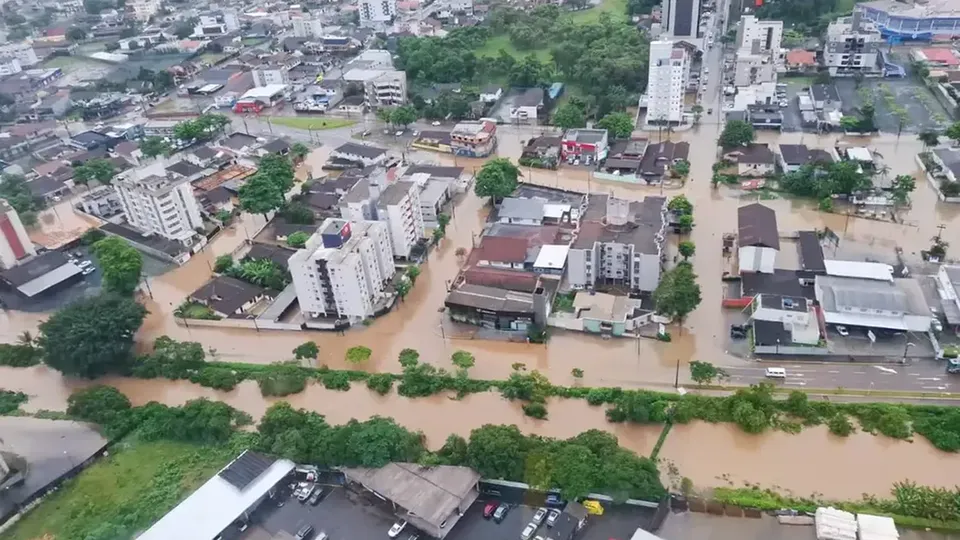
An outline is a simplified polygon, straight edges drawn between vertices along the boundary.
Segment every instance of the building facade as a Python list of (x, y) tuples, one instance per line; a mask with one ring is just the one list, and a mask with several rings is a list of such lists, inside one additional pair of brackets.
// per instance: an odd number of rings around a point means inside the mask
[(387, 224), (373, 221), (350, 222), (342, 219), (328, 218), (308, 240), (305, 247), (290, 257), (288, 263), (301, 310), (314, 318), (324, 317), (360, 321), (373, 315), (378, 304), (387, 298), (387, 287), (394, 274), (393, 255)]
[(495, 123), (488, 121), (478, 122), (459, 122), (450, 133), (452, 152), (458, 155), (474, 157), (485, 157), (489, 155), (495, 150), (497, 141), (496, 135), (497, 127)]
[(295, 37), (313, 39), (319, 39), (324, 36), (322, 20), (313, 18), (308, 16), (293, 17), (291, 20), (293, 31)]
[(368, 25), (389, 23), (397, 14), (397, 4), (396, 0), (362, 0), (359, 4), (360, 25)]
[(385, 222), (388, 226), (394, 257), (408, 259), (414, 246), (425, 234), (425, 229), (419, 193), (419, 188), (415, 182), (399, 181), (386, 187), (380, 195), (377, 205), (378, 211), (378, 219)]
[(960, 13), (952, 0), (934, 0), (927, 2), (901, 2), (893, 0), (877, 0), (859, 3), (854, 8), (856, 13), (861, 13), (865, 19), (874, 22), (883, 35), (901, 39), (947, 41), (960, 37)]
[(683, 100), (689, 68), (689, 58), (684, 48), (674, 48), (673, 41), (651, 41), (650, 48), (649, 70), (647, 92), (648, 98), (647, 123), (678, 123), (682, 121), (684, 104)]
[(132, 0), (126, 6), (133, 11), (134, 17), (138, 20), (143, 21), (147, 20), (159, 11), (161, 4), (161, 0)]
[(36, 251), (16, 211), (6, 200), (0, 199), (0, 269), (10, 269), (17, 265), (19, 260), (36, 255)]
[(663, 0), (661, 7), (661, 19), (663, 27), (663, 32), (667, 38), (694, 39), (698, 38), (698, 31), (700, 15), (700, 0)]
[(343, 76), (344, 81), (362, 84), (364, 91), (364, 104), (368, 107), (375, 109), (402, 105), (406, 103), (407, 89), (406, 72), (389, 69), (367, 69), (357, 68), (346, 72)]
[(881, 33), (872, 22), (864, 20), (861, 12), (857, 11), (850, 17), (841, 18), (831, 23), (828, 27), (824, 46), (823, 61), (831, 75), (846, 74), (861, 72), (882, 71), (878, 64), (878, 58), (883, 40)]
[(155, 234), (171, 240), (178, 241), (187, 246), (192, 245), (197, 230), (203, 228), (200, 207), (194, 195), (193, 188), (188, 179), (165, 170), (163, 162), (156, 162), (146, 167), (132, 170), (117, 178), (113, 185), (119, 198), (128, 223), (145, 234)]
[(33, 66), (41, 62), (30, 43), (24, 42), (18, 42), (16, 43), (8, 43), (0, 44), (0, 58), (16, 58), (22, 68)]
[(272, 85), (283, 85), (289, 83), (289, 76), (287, 70), (280, 68), (258, 68), (251, 71), (254, 84), (257, 87), (264, 87)]

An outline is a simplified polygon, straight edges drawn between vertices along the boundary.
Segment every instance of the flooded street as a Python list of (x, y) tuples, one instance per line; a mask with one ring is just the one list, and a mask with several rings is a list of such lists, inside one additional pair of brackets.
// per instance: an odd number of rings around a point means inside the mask
[[(911, 443), (860, 433), (843, 439), (830, 435), (825, 427), (807, 428), (797, 436), (779, 432), (750, 436), (731, 424), (696, 423), (674, 426), (661, 451), (664, 472), (670, 463), (699, 488), (755, 483), (799, 496), (821, 493), (826, 498), (859, 499), (862, 493), (886, 495), (894, 482), (909, 478), (922, 485), (951, 487), (960, 483), (960, 468), (956, 467), (957, 455), (940, 452), (919, 436)], [(641, 455), (650, 455), (662, 426), (607, 423), (603, 407), (591, 407), (583, 400), (550, 399), (548, 405), (551, 420), (536, 420), (523, 415), (518, 403), (508, 402), (495, 393), (472, 394), (459, 401), (442, 395), (408, 400), (393, 392), (383, 397), (367, 389), (363, 383), (355, 383), (348, 392), (331, 391), (313, 383), (302, 393), (284, 398), (295, 407), (323, 413), (329, 422), (339, 424), (354, 418), (363, 420), (375, 415), (391, 417), (408, 429), (423, 431), (431, 448), (437, 449), (452, 432), (466, 437), (472, 429), (488, 424), (515, 424), (525, 433), (565, 439), (589, 429), (603, 429), (617, 436), (621, 445)], [(258, 418), (276, 399), (262, 397), (256, 382), (246, 381), (230, 392), (222, 392), (183, 381), (106, 378), (97, 382), (117, 387), (137, 406), (154, 401), (176, 406), (200, 397), (223, 401)], [(27, 369), (0, 368), (4, 388), (23, 391), (31, 395), (25, 410), (64, 410), (69, 393), (92, 383), (68, 381), (54, 371), (41, 366)], [(709, 459), (705, 459), (704, 448), (710, 448)], [(863, 474), (867, 463), (872, 473)]]

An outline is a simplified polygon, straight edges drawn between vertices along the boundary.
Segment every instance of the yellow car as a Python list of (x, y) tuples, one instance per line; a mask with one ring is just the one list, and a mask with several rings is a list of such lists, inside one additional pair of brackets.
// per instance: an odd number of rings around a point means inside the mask
[(589, 514), (596, 515), (603, 515), (604, 511), (603, 507), (598, 501), (592, 500), (585, 500), (582, 504), (587, 510)]

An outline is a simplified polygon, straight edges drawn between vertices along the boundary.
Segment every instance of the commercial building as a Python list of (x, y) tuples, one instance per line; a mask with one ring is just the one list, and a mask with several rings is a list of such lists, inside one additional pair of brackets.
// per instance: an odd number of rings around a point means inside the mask
[(457, 155), (472, 157), (485, 157), (489, 155), (495, 150), (497, 142), (497, 125), (493, 122), (485, 121), (477, 122), (461, 122), (455, 125), (450, 134), (452, 151)]
[(140, 21), (147, 21), (158, 12), (162, 4), (161, 0), (133, 0), (128, 4), (124, 5), (131, 10), (132, 10), (135, 18)]
[(565, 132), (561, 140), (561, 158), (570, 162), (579, 158), (586, 166), (606, 159), (609, 149), (608, 131), (604, 129), (591, 129), (582, 128), (578, 129), (570, 129)]
[(64, 254), (58, 251), (49, 251), (33, 258), (22, 261), (16, 266), (0, 272), (0, 282), (25, 297), (31, 298), (48, 291), (52, 291), (59, 286), (71, 283), (82, 278), (82, 269), (68, 260)]
[(425, 236), (425, 229), (421, 205), (419, 189), (415, 182), (399, 181), (391, 184), (382, 191), (377, 202), (377, 212), (378, 220), (385, 222), (388, 226), (394, 257), (405, 259), (409, 258), (414, 247), (420, 239)]
[(342, 471), (349, 486), (358, 486), (371, 492), (391, 506), (397, 517), (408, 521), (410, 525), (432, 538), (443, 540), (478, 497), (480, 475), (468, 467), (443, 465), (426, 467), (413, 463), (391, 463), (383, 467), (375, 469), (365, 468), (347, 468)]
[(661, 7), (661, 19), (664, 33), (666, 38), (691, 39), (697, 39), (700, 20), (700, 0), (663, 0)]
[(387, 287), (394, 274), (393, 253), (387, 224), (373, 221), (350, 222), (342, 219), (327, 218), (309, 239), (304, 247), (291, 256), (288, 263), (301, 311), (308, 317), (342, 319), (356, 322), (371, 317), (388, 299)]
[(0, 199), (0, 268), (7, 269), (13, 268), (21, 260), (36, 254), (36, 250), (25, 229), (16, 210), (5, 199)]
[(397, 0), (361, 0), (359, 4), (359, 11), (360, 25), (367, 26), (388, 23), (397, 15)]
[[(835, 275), (816, 276), (814, 286), (816, 299), (822, 311), (825, 323), (852, 327), (915, 332), (928, 332), (931, 328), (932, 316), (919, 283), (913, 279), (876, 279), (857, 277), (843, 277)], [(830, 275), (830, 263), (835, 261), (827, 261), (827, 270)], [(872, 264), (868, 263), (846, 263), (851, 264)]]
[(679, 123), (683, 120), (684, 96), (689, 70), (689, 61), (686, 49), (679, 47), (675, 48), (673, 42), (661, 40), (650, 42), (649, 70), (647, 92), (647, 124)]
[(320, 39), (324, 36), (322, 19), (315, 18), (308, 14), (303, 15), (305, 16), (292, 17), (291, 20), (294, 36), (301, 38)]
[(580, 227), (576, 238), (571, 245), (567, 260), (567, 275), (570, 285), (576, 289), (601, 289), (607, 286), (626, 287), (633, 291), (653, 291), (659, 283), (667, 219), (667, 200), (662, 197), (647, 197), (640, 201), (629, 201), (606, 195), (590, 195), (586, 210), (580, 221)]
[(738, 208), (738, 256), (741, 273), (748, 272), (772, 274), (780, 247), (776, 216), (774, 209), (755, 203)]
[(937, 281), (937, 285), (942, 311), (948, 325), (956, 330), (960, 327), (960, 266), (954, 265), (942, 265), (939, 269), (936, 277)]
[(235, 538), (239, 536), (240, 528), (248, 523), (253, 513), (269, 498), (275, 495), (282, 483), (294, 472), (295, 464), (287, 459), (277, 459), (247, 450), (239, 456), (138, 537), (142, 540), (168, 540), (174, 538), (212, 540), (221, 536)]
[[(463, 283), (453, 288), (447, 296), (444, 304), (451, 319), (458, 322), (475, 325), (490, 329), (514, 331), (526, 331), (533, 325), (545, 327), (555, 289), (558, 283), (556, 279), (539, 279), (536, 274), (510, 270), (490, 270), (480, 274), (491, 280), (500, 280), (503, 284), (499, 286), (482, 285), (468, 282)], [(531, 283), (530, 287), (524, 287), (521, 291), (513, 282)], [(552, 289), (544, 286), (552, 284)]]
[(13, 75), (22, 71), (22, 67), (19, 60), (13, 57), (7, 57), (3, 58), (0, 58), (0, 76)]
[(187, 246), (192, 245), (197, 230), (203, 228), (200, 207), (197, 201), (189, 178), (166, 170), (161, 160), (145, 167), (128, 171), (118, 176), (113, 185), (118, 195), (128, 223), (146, 235), (158, 235), (167, 239), (177, 241)]
[(405, 72), (392, 69), (369, 69), (355, 68), (343, 73), (343, 81), (361, 84), (364, 90), (364, 104), (368, 107), (376, 109), (378, 108), (398, 106), (406, 103), (407, 95), (407, 84)]
[(882, 72), (878, 60), (880, 49), (884, 41), (880, 32), (874, 24), (863, 18), (863, 13), (856, 10), (851, 17), (844, 17), (830, 23), (827, 29), (824, 46), (823, 63), (828, 68), (831, 75), (848, 75), (859, 72), (863, 73)]
[(31, 44), (27, 42), (17, 42), (15, 43), (6, 43), (0, 44), (0, 58), (13, 58), (17, 59), (21, 67), (26, 68), (37, 64), (41, 61), (36, 54)]
[(874, 22), (884, 36), (902, 39), (930, 41), (947, 41), (960, 37), (960, 9), (953, 0), (936, 0), (906, 3), (893, 0), (877, 0), (859, 3), (855, 7), (855, 13), (861, 13), (864, 19)]

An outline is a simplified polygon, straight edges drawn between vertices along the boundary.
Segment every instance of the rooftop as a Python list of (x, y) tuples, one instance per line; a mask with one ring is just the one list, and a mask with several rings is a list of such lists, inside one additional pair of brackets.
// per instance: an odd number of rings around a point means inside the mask
[(633, 314), (640, 301), (632, 299), (626, 296), (609, 294), (600, 292), (587, 292), (581, 291), (576, 293), (574, 300), (574, 308), (580, 318), (584, 318), (615, 322), (623, 322)]
[[(529, 246), (526, 239), (517, 237), (497, 236), (488, 236), (482, 238), (480, 244), (475, 250), (475, 256), (477, 261), (487, 261), (503, 263), (521, 264), (525, 262), (527, 258), (527, 253)], [(475, 257), (471, 254), (471, 260)]]
[(759, 294), (760, 306), (762, 308), (803, 313), (807, 312), (807, 300), (802, 297), (797, 297), (785, 296), (774, 294)]
[(216, 276), (191, 294), (190, 297), (208, 304), (211, 309), (228, 316), (232, 315), (245, 304), (264, 294), (266, 289), (238, 279), (227, 276)]
[(526, 199), (507, 197), (502, 201), (496, 215), (501, 219), (515, 219), (542, 220), (544, 216), (544, 211), (545, 201), (537, 199)]
[(738, 242), (741, 247), (750, 246), (771, 248), (779, 250), (780, 246), (776, 215), (774, 210), (759, 203), (755, 203), (738, 208)]
[(826, 273), (826, 269), (823, 251), (819, 238), (815, 231), (798, 231), (798, 245), (800, 264), (801, 269), (805, 271), (817, 273)]
[[(818, 300), (824, 312), (834, 313), (854, 320), (861, 319), (865, 322), (861, 326), (876, 326), (867, 321), (872, 318), (881, 318), (874, 313), (888, 312), (884, 319), (889, 319), (891, 313), (895, 316), (915, 315), (930, 318), (930, 312), (919, 284), (915, 279), (898, 279), (890, 281), (881, 281), (865, 279), (831, 276), (827, 276), (817, 276), (815, 286)], [(921, 329), (929, 329), (929, 323)], [(835, 322), (835, 319), (826, 322)]]
[(529, 88), (524, 90), (514, 98), (513, 105), (516, 107), (538, 107), (543, 105), (544, 97), (544, 90), (541, 88)]
[(532, 294), (487, 286), (466, 283), (451, 291), (446, 298), (445, 305), (452, 305), (463, 306), (497, 312), (524, 313), (532, 313), (534, 309)]
[(768, 145), (764, 143), (754, 143), (747, 146), (728, 150), (727, 153), (734, 153), (738, 154), (737, 159), (737, 163), (754, 164), (772, 164), (775, 160), (774, 154)]
[(581, 128), (579, 129), (570, 129), (565, 132), (563, 136), (563, 141), (573, 141), (581, 143), (593, 144), (603, 141), (607, 136), (607, 130), (603, 129), (589, 129)]
[(354, 143), (345, 143), (335, 149), (335, 153), (347, 155), (357, 155), (364, 158), (373, 159), (385, 154), (387, 152), (385, 149), (373, 146)]
[(400, 204), (405, 198), (409, 198), (410, 191), (416, 186), (413, 182), (405, 181), (399, 181), (391, 184), (384, 189), (380, 195), (377, 203), (378, 207), (382, 207)]
[(816, 57), (814, 52), (801, 49), (794, 49), (787, 52), (786, 57), (786, 63), (792, 65), (807, 65), (811, 66), (816, 65)]
[(404, 177), (422, 173), (428, 174), (433, 177), (456, 179), (463, 173), (464, 167), (434, 166), (436, 165), (410, 165), (403, 174)]
[(590, 195), (586, 211), (580, 222), (580, 231), (570, 248), (577, 249), (591, 249), (597, 243), (633, 244), (638, 252), (650, 254), (659, 253), (663, 239), (662, 235), (665, 228), (665, 214), (666, 198), (647, 196), (641, 201), (633, 201), (629, 203), (629, 209), (626, 223), (622, 225), (608, 225), (607, 220), (607, 211), (608, 195)]
[(907, 4), (893, 0), (877, 0), (858, 4), (861, 6), (887, 12), (889, 14), (904, 18), (921, 19), (936, 17), (956, 17), (960, 16), (960, 8), (953, 0), (932, 0), (922, 3), (911, 3)]
[(69, 262), (64, 254), (58, 251), (50, 251), (39, 255), (1, 273), (0, 277), (12, 286), (19, 289), (28, 296), (32, 296), (80, 272), (80, 268)]

